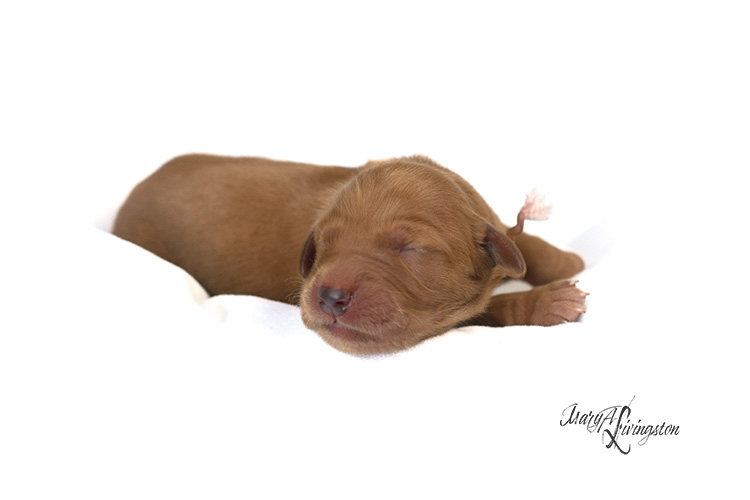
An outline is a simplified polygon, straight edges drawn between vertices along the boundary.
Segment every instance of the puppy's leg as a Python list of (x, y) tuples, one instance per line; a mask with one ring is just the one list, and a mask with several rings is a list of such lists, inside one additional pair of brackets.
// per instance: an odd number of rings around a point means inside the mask
[(585, 312), (584, 307), (585, 298), (588, 294), (575, 287), (576, 281), (560, 280), (545, 285), (536, 287), (529, 291), (496, 295), (492, 297), (490, 304), (485, 312), (464, 324), (499, 327), (503, 326), (524, 325), (551, 326), (577, 320), (581, 314)]
[(543, 285), (554, 281), (572, 277), (584, 269), (584, 262), (577, 254), (559, 249), (538, 237), (522, 233), (515, 237), (515, 243), (519, 248), (527, 266), (527, 272), (523, 279), (533, 285)]

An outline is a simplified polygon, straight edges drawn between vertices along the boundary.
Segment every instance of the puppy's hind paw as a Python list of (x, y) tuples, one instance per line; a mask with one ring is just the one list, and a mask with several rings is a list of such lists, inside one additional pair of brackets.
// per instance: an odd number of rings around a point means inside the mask
[(585, 311), (585, 304), (586, 298), (589, 294), (580, 290), (576, 285), (579, 281), (563, 280), (558, 280), (543, 286), (536, 287), (530, 292), (534, 298), (534, 307), (531, 316), (531, 324), (542, 326), (552, 326), (564, 323), (577, 321)]

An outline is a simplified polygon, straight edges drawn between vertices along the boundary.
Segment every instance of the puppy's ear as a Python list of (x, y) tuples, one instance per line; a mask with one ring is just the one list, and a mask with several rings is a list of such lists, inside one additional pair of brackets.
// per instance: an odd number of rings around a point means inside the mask
[(524, 276), (526, 272), (526, 264), (519, 250), (513, 241), (508, 237), (496, 231), (491, 225), (487, 224), (483, 244), (484, 247), (496, 265), (501, 267), (506, 271), (507, 275), (513, 278), (520, 278)]
[(306, 278), (309, 274), (315, 262), (316, 256), (316, 248), (314, 238), (315, 235), (314, 230), (309, 236), (305, 244), (301, 255), (300, 264), (300, 271), (303, 278)]

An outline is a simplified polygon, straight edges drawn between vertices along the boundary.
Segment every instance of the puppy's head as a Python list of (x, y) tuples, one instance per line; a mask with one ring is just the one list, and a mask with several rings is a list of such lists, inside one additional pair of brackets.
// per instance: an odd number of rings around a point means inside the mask
[(455, 176), (442, 168), (416, 160), (399, 160), (367, 166), (339, 192), (334, 202), (317, 223), (304, 248), (301, 261), (301, 271), (304, 279), (300, 300), (303, 322), (336, 349), (353, 354), (377, 354), (406, 349), (429, 337), (439, 334), (481, 313), (486, 307), (494, 287), (501, 276), (521, 277), (525, 272), (525, 264), (518, 249), (510, 239), (496, 231), (477, 211), (478, 195), (460, 185)]

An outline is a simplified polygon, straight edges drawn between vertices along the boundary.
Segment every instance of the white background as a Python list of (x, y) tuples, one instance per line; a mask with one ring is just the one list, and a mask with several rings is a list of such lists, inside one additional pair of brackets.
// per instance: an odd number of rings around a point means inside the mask
[[(750, 16), (743, 2), (644, 1), (614, 2), (209, 2), (21, 2), (0, 6), (0, 150), (3, 241), (3, 324), (0, 363), (0, 497), (112, 497), (292, 498), (312, 494), (346, 498), (495, 497), (511, 495), (607, 496), (698, 492), (724, 498), (746, 494), (747, 361), (745, 171), (750, 164)], [(419, 153), (429, 156), (469, 179), (506, 220), (512, 220), (528, 189), (537, 185), (559, 203), (553, 219), (535, 231), (585, 254), (595, 271), (581, 279), (592, 294), (582, 339), (574, 348), (548, 333), (532, 338), (510, 332), (504, 342), (518, 349), (500, 361), (526, 379), (496, 380), (497, 394), (472, 389), (472, 377), (487, 377), (493, 371), (451, 373), (452, 358), (431, 359), (427, 371), (413, 371), (408, 358), (381, 365), (337, 360), (336, 370), (309, 380), (309, 374), (249, 368), (241, 344), (169, 332), (153, 339), (155, 328), (114, 335), (139, 323), (105, 294), (92, 301), (91, 275), (138, 278), (137, 268), (117, 273), (117, 260), (93, 263), (77, 239), (85, 225), (106, 229), (128, 189), (170, 157), (195, 151), (357, 166), (371, 159)], [(586, 411), (631, 401), (646, 419), (681, 424), (681, 436), (652, 441), (626, 458), (598, 444), (598, 436), (557, 424), (563, 407), (577, 401)], [(276, 401), (284, 411), (271, 414), (254, 407), (252, 422), (227, 414), (244, 387), (237, 379), (253, 375), (268, 381), (251, 389), (259, 402)], [(364, 430), (340, 414), (310, 416), (306, 409), (340, 405), (338, 389), (383, 427)], [(391, 398), (377, 392), (379, 376), (393, 369), (405, 386)], [(148, 413), (155, 407), (156, 420), (173, 434), (149, 430)], [(423, 419), (417, 422), (393, 416), (405, 406)], [(310, 396), (292, 402), (278, 398), (285, 390)], [(462, 343), (457, 356), (486, 360)], [(318, 395), (311, 386), (323, 379), (333, 388)], [(248, 460), (254, 446), (275, 452)], [(347, 368), (362, 385), (341, 382)], [(438, 387), (446, 387), (455, 400), (441, 401)], [(503, 415), (498, 432), (489, 432), (495, 414)], [(274, 429), (273, 438), (256, 433), (265, 426)], [(242, 446), (217, 445), (213, 435)], [(110, 382), (90, 389), (97, 375)], [(555, 355), (575, 351), (573, 360)]]

